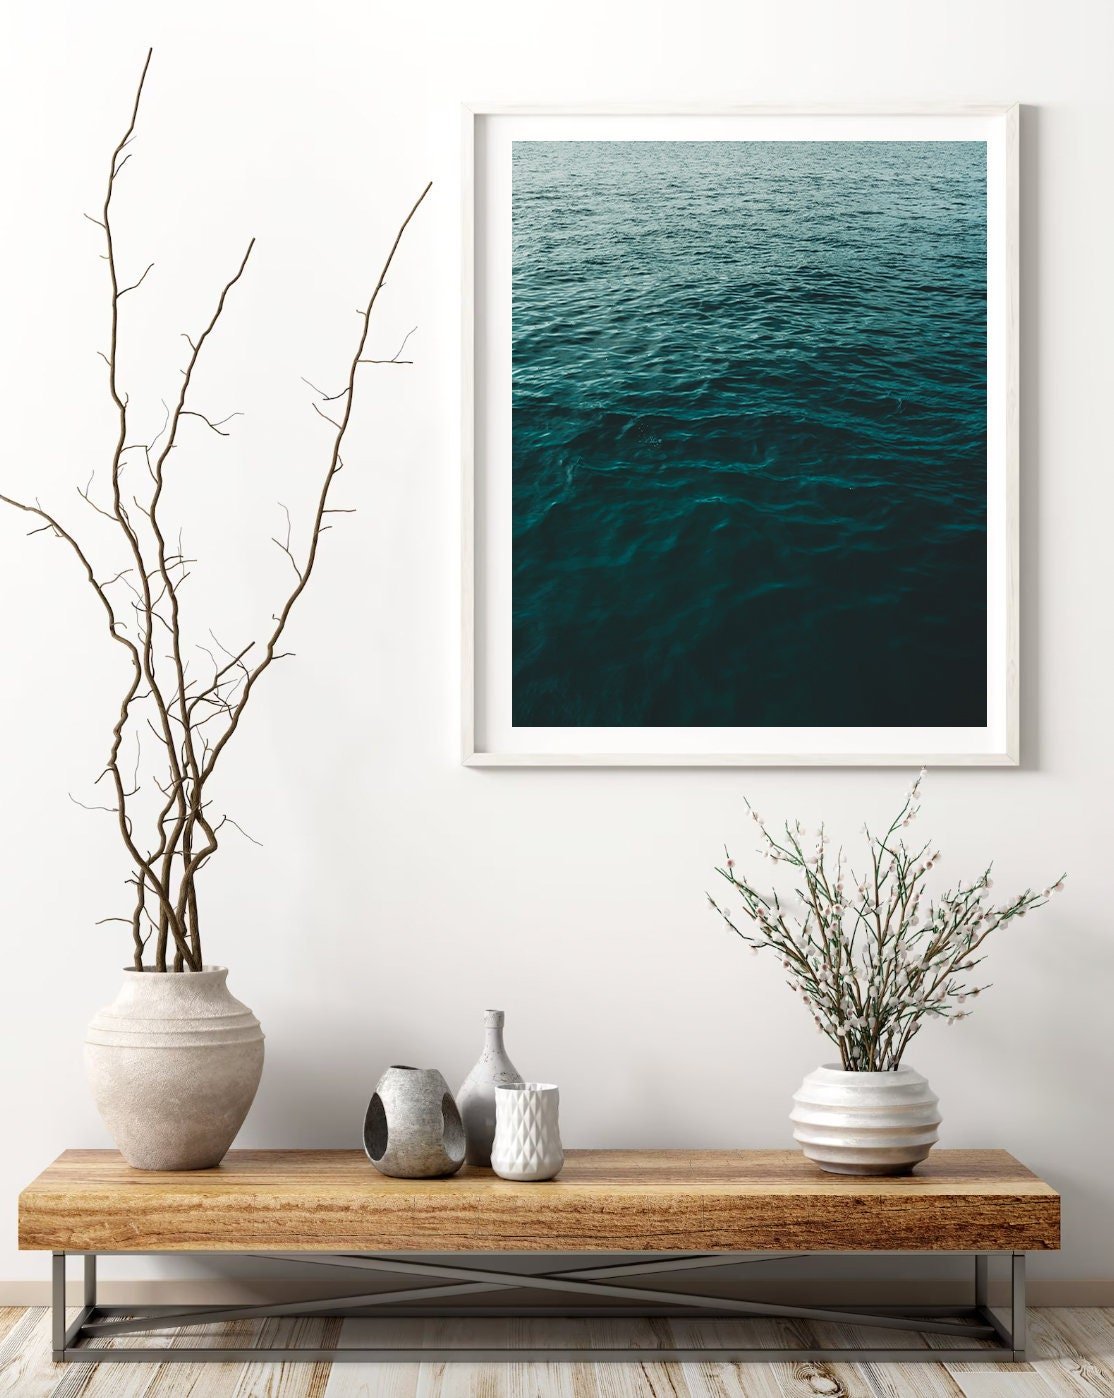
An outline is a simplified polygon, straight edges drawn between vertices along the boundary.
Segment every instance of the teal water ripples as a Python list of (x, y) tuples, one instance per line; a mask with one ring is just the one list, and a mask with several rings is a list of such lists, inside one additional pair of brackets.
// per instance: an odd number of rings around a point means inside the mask
[(980, 142), (517, 142), (513, 154), (513, 721), (520, 726), (982, 725), (986, 717), (986, 157)]

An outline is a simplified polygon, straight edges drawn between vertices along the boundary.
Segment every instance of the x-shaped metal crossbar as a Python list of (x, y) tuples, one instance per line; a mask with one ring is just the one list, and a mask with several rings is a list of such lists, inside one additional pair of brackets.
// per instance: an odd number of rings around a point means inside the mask
[[(974, 1306), (845, 1308), (841, 1306), (785, 1304), (627, 1284), (634, 1278), (802, 1258), (809, 1254), (685, 1254), (647, 1260), (639, 1258), (605, 1266), (563, 1266), (525, 1274), (473, 1262), (434, 1262), (394, 1256), (269, 1252), (236, 1255), (273, 1262), (288, 1262), (423, 1280), (423, 1285), (384, 1290), (359, 1290), (340, 1296), (244, 1305), (130, 1308), (97, 1305), (95, 1255), (86, 1254), (86, 1304), (75, 1323), (64, 1326), (65, 1253), (55, 1254), (55, 1356), (61, 1359), (96, 1356), (99, 1361), (129, 1361), (142, 1356), (205, 1359), (239, 1357), (360, 1359), (585, 1357), (679, 1359), (802, 1357), (881, 1358), (890, 1351), (852, 1349), (791, 1351), (783, 1349), (481, 1350), (474, 1348), (399, 1350), (336, 1350), (191, 1348), (170, 1350), (90, 1346), (87, 1341), (223, 1322), (291, 1316), (373, 1314), (417, 1307), (422, 1314), (434, 1313), (431, 1302), (524, 1291), (554, 1293), (595, 1304), (592, 1313), (613, 1314), (618, 1304), (630, 1315), (632, 1303), (655, 1314), (726, 1317), (819, 1321), (953, 1338), (958, 1348), (925, 1350), (923, 1356), (940, 1362), (945, 1353), (970, 1358), (1023, 1357), (1024, 1337), (1024, 1254), (1011, 1254), (1009, 1324), (987, 1305), (987, 1255), (976, 1257)], [(920, 1350), (896, 1350), (905, 1361), (922, 1356)], [(524, 1314), (525, 1310), (499, 1307), (489, 1313)], [(442, 1308), (440, 1314), (462, 1314), (461, 1309)], [(544, 1314), (569, 1314), (553, 1306)]]

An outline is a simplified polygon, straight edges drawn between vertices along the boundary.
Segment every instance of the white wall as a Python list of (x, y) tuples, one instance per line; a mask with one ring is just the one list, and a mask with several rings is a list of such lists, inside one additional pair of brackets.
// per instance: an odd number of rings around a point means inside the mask
[[(771, 964), (746, 958), (702, 905), (723, 840), (750, 847), (742, 800), (854, 833), (900, 798), (906, 774), (883, 771), (473, 771), (458, 766), (458, 104), (463, 99), (844, 102), (991, 99), (1024, 102), (1023, 770), (933, 773), (923, 816), (952, 873), (996, 856), (1003, 888), (1072, 873), (1061, 904), (1004, 936), (990, 963), (994, 987), (965, 1027), (925, 1031), (912, 1058), (942, 1097), (945, 1144), (1006, 1146), (1064, 1191), (1064, 1252), (1035, 1267), (1046, 1297), (1114, 1299), (1109, 993), (1114, 957), (1106, 884), (1111, 862), (1110, 451), (1111, 8), (1101, 0), (921, 0), (641, 3), (366, 5), (20, 3), (11, 8), (0, 85), (4, 160), (0, 478), (81, 518), (73, 486), (106, 460), (112, 432), (96, 350), (103, 345), (105, 292), (92, 211), (147, 42), (157, 49), (133, 160), (122, 181), (117, 223), (123, 267), (158, 266), (128, 309), (124, 359), (137, 395), (174, 384), (176, 356), (252, 232), (258, 255), (231, 309), (203, 388), (213, 413), (245, 409), (234, 436), (175, 463), (192, 484), (186, 513), (205, 550), (196, 604), (231, 584), (226, 635), (267, 612), (287, 580), (272, 544), (277, 500), (306, 505), (324, 440), (299, 377), (337, 382), (361, 301), (400, 216), (428, 176), (436, 181), (385, 294), (375, 343), (389, 354), (414, 323), (414, 368), (369, 371), (350, 448), (344, 499), (360, 509), (334, 532), (291, 635), (298, 656), (272, 673), (227, 763), (219, 796), (265, 847), (230, 843), (205, 884), (209, 959), (223, 962), (268, 1031), (266, 1076), (242, 1145), (355, 1145), (370, 1087), (387, 1061), (433, 1063), (458, 1080), (478, 1051), (480, 1007), (506, 1006), (509, 1045), (521, 1069), (561, 1083), (567, 1141), (579, 1145), (786, 1145), (788, 1095), (827, 1049)], [(92, 926), (125, 898), (110, 818), (79, 810), (104, 748), (120, 676), (93, 604), (61, 548), (0, 516), (0, 708), (5, 1148), (0, 1153), (0, 1274), (30, 1295), (46, 1260), (15, 1250), (16, 1191), (65, 1146), (109, 1144), (82, 1081), (81, 1042), (90, 1013), (113, 996), (127, 953), (125, 928)], [(231, 518), (202, 527), (200, 500)]]

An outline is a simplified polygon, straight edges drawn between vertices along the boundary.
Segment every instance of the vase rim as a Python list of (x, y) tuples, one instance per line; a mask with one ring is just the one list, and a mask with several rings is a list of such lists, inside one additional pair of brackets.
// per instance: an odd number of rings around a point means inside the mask
[(514, 1084), (496, 1084), (495, 1092), (522, 1092), (526, 1091), (537, 1092), (556, 1092), (558, 1088), (557, 1084), (540, 1082), (525, 1082)]
[(841, 1076), (891, 1078), (902, 1072), (917, 1072), (917, 1070), (905, 1064), (900, 1064), (893, 1069), (877, 1070), (869, 1070), (847, 1069), (836, 1063), (827, 1063), (819, 1066), (815, 1071), (830, 1072)]
[(155, 968), (146, 966), (139, 968), (128, 966), (121, 969), (127, 974), (140, 975), (144, 974), (171, 977), (180, 977), (184, 980), (191, 978), (228, 975), (228, 967), (217, 965), (203, 965), (199, 971), (189, 971), (185, 969), (178, 971), (159, 971)]

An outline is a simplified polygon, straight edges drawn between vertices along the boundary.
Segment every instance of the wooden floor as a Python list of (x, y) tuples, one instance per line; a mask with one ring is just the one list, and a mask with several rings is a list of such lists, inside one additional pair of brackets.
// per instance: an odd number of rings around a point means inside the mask
[[(54, 1365), (50, 1357), (50, 1315), (43, 1309), (0, 1309), (0, 1394), (21, 1398), (454, 1398), (712, 1398), (988, 1398), (1114, 1397), (1114, 1310), (1031, 1310), (1029, 1365), (899, 1365), (779, 1363), (758, 1365), (652, 1363), (560, 1365), (539, 1363), (371, 1365), (358, 1364)], [(633, 1344), (653, 1348), (671, 1331), (679, 1342), (696, 1345), (739, 1342), (745, 1332), (751, 1343), (923, 1345), (919, 1337), (790, 1322), (758, 1321), (514, 1321), (299, 1318), (207, 1326), (207, 1341), (193, 1331), (189, 1343), (336, 1344), (494, 1343)], [(175, 1346), (173, 1335), (129, 1342)]]

